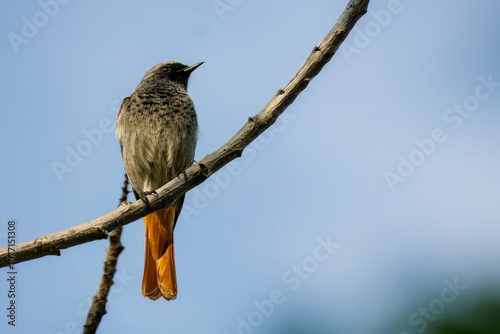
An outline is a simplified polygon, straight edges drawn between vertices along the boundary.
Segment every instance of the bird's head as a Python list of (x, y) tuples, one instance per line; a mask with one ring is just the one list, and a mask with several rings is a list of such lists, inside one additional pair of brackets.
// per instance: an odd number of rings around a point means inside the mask
[(155, 66), (148, 70), (144, 76), (142, 81), (156, 80), (161, 79), (166, 79), (182, 84), (186, 89), (189, 76), (198, 67), (204, 63), (202, 62), (197, 63), (191, 66), (187, 66), (183, 64), (176, 62), (165, 62)]

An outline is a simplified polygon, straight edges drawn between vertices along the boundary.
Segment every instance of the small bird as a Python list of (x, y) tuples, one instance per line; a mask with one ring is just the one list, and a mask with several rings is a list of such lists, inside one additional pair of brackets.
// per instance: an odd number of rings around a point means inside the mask
[[(192, 100), (187, 93), (187, 85), (190, 74), (204, 62), (188, 66), (175, 62), (166, 62), (157, 65), (147, 71), (140, 83), (130, 97), (124, 99), (119, 111), (116, 127), (116, 135), (120, 145), (126, 171), (136, 199), (142, 199), (148, 204), (146, 196), (176, 177), (193, 162), (198, 132), (197, 118)], [(175, 268), (173, 232), (183, 205), (184, 195), (170, 206), (143, 217), (146, 233), (145, 250), (145, 262), (142, 286), (142, 295), (156, 301), (161, 296), (168, 300), (176, 299), (177, 293), (177, 284)]]

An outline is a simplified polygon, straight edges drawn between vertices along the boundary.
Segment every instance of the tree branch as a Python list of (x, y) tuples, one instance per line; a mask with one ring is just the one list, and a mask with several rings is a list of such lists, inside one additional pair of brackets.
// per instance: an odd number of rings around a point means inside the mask
[[(122, 231), (122, 227), (118, 227), (109, 234), (109, 246), (106, 251), (106, 259), (104, 263), (104, 269), (102, 279), (98, 291), (94, 297), (87, 318), (83, 333), (86, 334), (91, 334), (95, 333), (102, 318), (106, 313), (106, 309), (107, 297), (113, 283), (113, 278), (116, 271), (116, 268), (118, 257), (124, 248), (120, 240)], [(124, 184), (122, 188), (122, 196), (120, 199), (120, 205), (127, 201), (128, 187), (129, 184), (127, 174), (125, 174)]]
[[(107, 238), (109, 231), (132, 222), (146, 215), (171, 204), (189, 190), (200, 184), (222, 167), (235, 158), (240, 157), (245, 147), (271, 126), (282, 113), (306, 87), (332, 57), (360, 17), (366, 13), (369, 0), (351, 0), (337, 22), (319, 44), (315, 46), (310, 55), (295, 75), (285, 87), (279, 90), (267, 105), (255, 117), (250, 117), (244, 126), (226, 143), (216, 151), (203, 157), (195, 164), (189, 167), (177, 177), (157, 190), (158, 197), (151, 195), (147, 196), (152, 208), (147, 208), (143, 201), (137, 201), (131, 204), (123, 204), (117, 209), (96, 219), (60, 232), (50, 234), (43, 237), (19, 244), (12, 249), (16, 254), (15, 263), (26, 261), (48, 255), (60, 255), (60, 250), (98, 239)], [(3, 246), (0, 250), (0, 268), (8, 265), (8, 248)]]

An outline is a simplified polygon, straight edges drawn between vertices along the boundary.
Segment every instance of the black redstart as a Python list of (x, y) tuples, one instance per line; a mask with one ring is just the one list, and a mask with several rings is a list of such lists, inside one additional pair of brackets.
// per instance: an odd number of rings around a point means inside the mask
[[(193, 103), (187, 92), (187, 83), (191, 72), (204, 63), (198, 63), (189, 67), (177, 62), (166, 62), (157, 65), (147, 71), (142, 80), (130, 97), (124, 98), (119, 112), (116, 127), (116, 134), (119, 141), (126, 171), (136, 198), (143, 198), (176, 177), (193, 162), (198, 130), (197, 119)], [(142, 295), (155, 301), (162, 296), (168, 300), (175, 299), (177, 295), (177, 287), (175, 267), (173, 232), (183, 204), (184, 195), (169, 207), (157, 211), (144, 218), (146, 234), (145, 251), (145, 263), (142, 287)]]

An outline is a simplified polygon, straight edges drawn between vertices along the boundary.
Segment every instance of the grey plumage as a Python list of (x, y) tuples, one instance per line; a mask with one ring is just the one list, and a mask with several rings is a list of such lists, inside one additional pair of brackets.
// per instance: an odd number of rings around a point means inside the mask
[(182, 72), (187, 66), (174, 62), (167, 62), (155, 66), (147, 72), (140, 83), (130, 97), (124, 99), (118, 117), (116, 134), (121, 146), (124, 163), (132, 187), (137, 196), (144, 192), (152, 191), (160, 187), (175, 177), (193, 161), (198, 131), (197, 119), (193, 103), (187, 92), (187, 82), (190, 72)]

